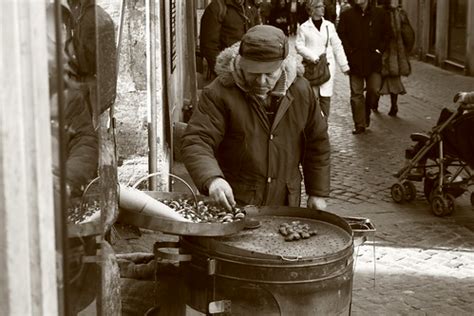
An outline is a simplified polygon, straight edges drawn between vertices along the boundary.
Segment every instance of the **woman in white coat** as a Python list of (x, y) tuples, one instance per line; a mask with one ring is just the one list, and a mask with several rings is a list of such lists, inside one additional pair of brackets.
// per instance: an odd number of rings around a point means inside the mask
[(337, 62), (342, 72), (347, 75), (349, 74), (349, 68), (348, 61), (346, 56), (340, 39), (333, 23), (323, 18), (325, 7), (323, 0), (306, 0), (306, 7), (310, 16), (308, 20), (299, 26), (297, 33), (295, 44), (296, 50), (304, 59), (313, 62), (318, 61), (320, 55), (326, 52), (329, 68), (331, 75), (330, 79), (320, 86), (312, 86), (316, 97), (319, 97), (320, 106), (324, 114), (329, 117), (330, 99), (333, 93), (334, 77), (336, 69), (335, 60)]

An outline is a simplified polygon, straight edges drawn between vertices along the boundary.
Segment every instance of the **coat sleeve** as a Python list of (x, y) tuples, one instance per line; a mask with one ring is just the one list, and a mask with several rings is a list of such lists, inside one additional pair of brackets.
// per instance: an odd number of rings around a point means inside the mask
[(315, 196), (324, 197), (329, 196), (330, 186), (330, 146), (326, 120), (323, 116), (320, 107), (311, 90), (308, 84), (309, 90), (309, 102), (311, 102), (311, 110), (308, 116), (308, 120), (305, 130), (305, 148), (303, 160), (303, 170), (306, 193), (310, 196)]
[(349, 69), (348, 61), (342, 45), (342, 43), (336, 31), (335, 27), (332, 23), (330, 26), (330, 44), (333, 50), (334, 55), (337, 62), (342, 72), (348, 71)]
[(66, 175), (68, 184), (71, 186), (73, 195), (77, 195), (81, 193), (84, 186), (88, 184), (97, 174), (98, 158), (98, 139), (97, 134), (93, 127), (89, 112), (85, 106), (83, 97), (76, 95), (68, 100), (66, 118), (69, 126), (68, 130), (69, 136), (67, 161), (66, 162)]
[(345, 11), (341, 13), (339, 22), (337, 28), (337, 32), (340, 39), (342, 43), (346, 56), (350, 55), (353, 50), (353, 49), (350, 44), (350, 42), (348, 38), (350, 30), (347, 30), (347, 19), (348, 19), (347, 15), (347, 11)]
[(200, 101), (189, 122), (182, 140), (181, 154), (185, 165), (199, 191), (204, 194), (208, 194), (207, 189), (205, 185), (208, 180), (215, 177), (224, 177), (223, 173), (215, 156), (219, 146), (225, 134), (226, 126), (226, 112), (224, 106), (211, 89), (204, 89), (202, 93)]
[(304, 60), (308, 60), (314, 62), (318, 59), (319, 56), (315, 56), (315, 54), (312, 50), (307, 47), (306, 42), (306, 38), (305, 31), (306, 33), (304, 26), (300, 26), (297, 30), (297, 33), (295, 43), (296, 52), (302, 56)]
[(213, 1), (207, 6), (201, 19), (200, 30), (200, 50), (202, 54), (206, 59), (212, 68), (216, 62), (216, 58), (220, 51), (220, 41), (221, 23), (218, 18), (219, 12), (219, 5), (217, 1)]

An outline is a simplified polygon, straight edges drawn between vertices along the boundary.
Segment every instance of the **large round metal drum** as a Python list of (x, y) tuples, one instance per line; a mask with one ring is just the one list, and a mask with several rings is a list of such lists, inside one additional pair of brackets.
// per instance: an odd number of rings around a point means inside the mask
[[(350, 311), (353, 273), (353, 236), (349, 224), (338, 216), (327, 212), (315, 211), (302, 208), (280, 207), (261, 207), (248, 211), (248, 215), (260, 222), (260, 226), (254, 229), (247, 229), (231, 236), (214, 238), (204, 237), (181, 237), (181, 248), (191, 255), (192, 260), (183, 266), (187, 285), (187, 307), (189, 311), (206, 314), (220, 312), (236, 315), (348, 315)], [(295, 221), (306, 224), (318, 233), (312, 237), (295, 241), (286, 241), (279, 231), (281, 223), (290, 223)]]

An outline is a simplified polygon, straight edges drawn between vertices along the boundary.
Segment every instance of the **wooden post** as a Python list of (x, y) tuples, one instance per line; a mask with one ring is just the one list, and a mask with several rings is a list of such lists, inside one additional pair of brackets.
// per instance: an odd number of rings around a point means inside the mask
[(0, 269), (0, 315), (57, 315), (58, 311), (54, 216), (52, 176), (50, 121), (47, 59), (45, 2), (35, 0), (3, 1), (0, 14), (0, 81), (2, 88), (0, 95)]
[[(114, 129), (113, 106), (111, 108), (100, 115), (98, 129), (99, 159), (98, 168), (100, 192), (102, 234), (100, 237), (101, 251), (100, 255), (101, 261), (101, 289), (96, 300), (98, 314), (106, 316), (111, 315), (121, 315), (120, 273), (115, 253), (109, 242), (111, 230), (118, 216), (118, 183), (117, 164)], [(96, 55), (97, 61), (103, 61), (111, 58), (110, 53), (112, 52), (100, 48), (101, 43), (100, 32), (97, 28), (96, 45)], [(106, 71), (100, 71), (100, 67), (108, 67), (109, 65), (103, 62), (97, 63), (97, 91), (100, 91), (100, 85), (111, 78), (104, 78)], [(100, 93), (96, 93), (97, 104), (103, 104)], [(120, 51), (116, 50), (117, 58)]]

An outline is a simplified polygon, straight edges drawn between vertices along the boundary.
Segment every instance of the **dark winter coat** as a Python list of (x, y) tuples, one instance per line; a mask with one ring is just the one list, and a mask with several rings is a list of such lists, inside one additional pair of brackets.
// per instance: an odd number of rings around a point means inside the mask
[(375, 72), (381, 73), (382, 68), (382, 55), (387, 47), (390, 35), (389, 19), (384, 10), (373, 6), (368, 6), (365, 14), (359, 6), (355, 5), (341, 14), (337, 30), (344, 47), (345, 52), (349, 62), (351, 74), (365, 77)]
[(201, 19), (200, 28), (200, 51), (202, 55), (207, 61), (212, 71), (215, 64), (217, 56), (222, 50), (241, 40), (241, 38), (249, 28), (259, 23), (258, 9), (248, 1), (242, 1), (244, 4), (237, 4), (235, 0), (213, 0), (206, 8)]
[[(86, 105), (86, 101), (83, 93), (78, 90), (68, 90), (66, 99), (65, 118), (65, 138), (64, 142), (66, 145), (66, 181), (72, 190), (72, 196), (80, 196), (84, 187), (97, 175), (98, 157), (98, 139), (97, 134), (92, 125), (90, 114)], [(54, 152), (53, 157), (53, 162), (54, 172), (58, 172), (59, 165), (57, 161), (59, 154), (58, 142), (59, 140), (56, 120), (52, 118), (53, 148)], [(57, 106), (56, 104), (51, 106)]]
[(264, 205), (282, 205), (299, 206), (301, 189), (301, 177), (299, 165), (303, 166), (306, 194), (316, 196), (327, 196), (329, 192), (329, 162), (330, 148), (326, 123), (308, 81), (302, 77), (303, 70), (300, 57), (291, 52), (283, 64), (284, 71), (272, 94), (281, 101), (272, 126), (263, 108), (254, 97), (250, 96), (241, 71), (238, 66), (238, 44), (223, 51), (219, 56), (216, 70), (218, 77), (209, 85), (203, 89), (199, 104), (190, 120), (184, 136), (181, 154), (187, 169), (201, 193), (207, 194), (206, 182), (215, 177), (224, 177), (230, 184), (237, 202), (245, 204)]
[(408, 76), (411, 72), (411, 67), (408, 55), (408, 48), (404, 44), (401, 32), (401, 24), (407, 21), (406, 13), (400, 8), (394, 8), (387, 11), (390, 18), (391, 32), (391, 36), (388, 48), (383, 55), (383, 59), (382, 76)]

